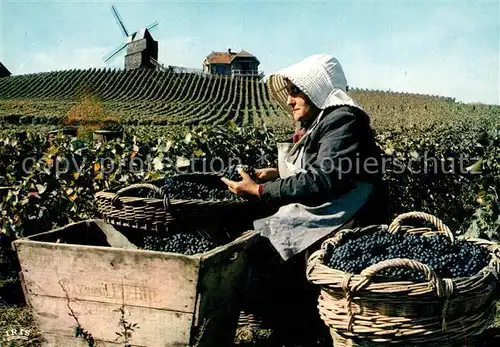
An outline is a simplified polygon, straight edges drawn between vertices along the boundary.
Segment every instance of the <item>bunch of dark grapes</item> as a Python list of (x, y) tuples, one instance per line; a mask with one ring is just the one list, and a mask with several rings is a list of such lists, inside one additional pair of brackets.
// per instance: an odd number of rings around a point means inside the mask
[(169, 195), (169, 198), (173, 199), (192, 200), (207, 200), (209, 201), (229, 199), (232, 193), (226, 189), (224, 190), (218, 187), (210, 187), (210, 186), (186, 180), (178, 180), (174, 178), (168, 178), (165, 182), (165, 188)]
[(255, 169), (252, 167), (248, 165), (231, 165), (223, 169), (222, 171), (222, 175), (230, 180), (236, 181), (240, 181), (243, 179), (242, 178), (238, 171), (238, 168), (240, 168), (249, 175), (251, 179), (255, 181), (256, 179)]
[[(221, 200), (230, 201), (239, 201), (244, 199), (229, 191), (226, 185), (217, 178), (216, 184), (204, 184), (186, 179), (178, 179), (174, 177), (170, 177), (165, 180), (164, 188), (168, 193), (170, 199), (194, 200), (217, 201)], [(238, 181), (242, 180), (236, 165), (226, 167), (222, 172), (222, 176), (234, 181)], [(253, 168), (243, 164), (242, 169), (249, 174), (251, 178), (255, 180), (255, 172)]]
[[(489, 263), (490, 255), (487, 249), (463, 239), (455, 239), (454, 243), (444, 235), (425, 237), (404, 233), (391, 233), (380, 231), (365, 233), (355, 238), (350, 237), (339, 246), (328, 245), (325, 257), (325, 263), (331, 268), (355, 274), (359, 274), (365, 268), (384, 260), (399, 258), (404, 258), (416, 260), (428, 266), (441, 278), (469, 277), (477, 273)], [(399, 280), (408, 280), (416, 282), (426, 281), (425, 275), (417, 271), (405, 268), (391, 269), (382, 270), (379, 275)]]
[(149, 250), (157, 251), (178, 253), (186, 255), (192, 255), (206, 252), (216, 247), (216, 244), (196, 234), (186, 233), (177, 233), (172, 235), (167, 236), (149, 235), (144, 238), (144, 249)]

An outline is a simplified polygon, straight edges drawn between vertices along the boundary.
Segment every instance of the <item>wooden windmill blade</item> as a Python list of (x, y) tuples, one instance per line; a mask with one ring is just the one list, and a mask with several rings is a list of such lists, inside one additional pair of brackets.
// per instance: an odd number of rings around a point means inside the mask
[(149, 31), (150, 31), (157, 28), (158, 24), (158, 22), (156, 21), (146, 27), (148, 30)]
[(127, 44), (127, 43), (130, 39), (130, 37), (129, 33), (126, 28), (120, 15), (119, 14), (117, 9), (115, 5), (111, 5), (111, 9), (114, 17), (123, 34), (127, 39), (128, 40), (124, 43), (123, 43), (118, 46), (113, 50), (104, 55), (102, 58), (105, 63), (107, 63), (117, 56), (122, 50), (126, 48)]
[(128, 32), (125, 27), (123, 21), (118, 13), (117, 9), (116, 9), (115, 5), (112, 5), (111, 9), (118, 24), (121, 29), (123, 34), (127, 37), (129, 36)]
[(109, 52), (105, 55), (103, 57), (104, 62), (107, 63), (110, 61), (119, 54), (122, 50), (126, 48), (127, 44), (128, 43), (123, 43), (114, 49), (113, 51)]

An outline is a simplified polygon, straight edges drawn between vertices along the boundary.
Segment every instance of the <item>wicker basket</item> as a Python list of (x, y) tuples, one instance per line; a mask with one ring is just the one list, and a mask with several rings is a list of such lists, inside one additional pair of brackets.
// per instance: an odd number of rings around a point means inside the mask
[(78, 127), (76, 126), (65, 126), (55, 130), (49, 131), (48, 134), (51, 135), (58, 135), (56, 134), (60, 132), (64, 135), (75, 136), (77, 136), (78, 131)]
[[(98, 212), (105, 221), (116, 226), (153, 231), (164, 231), (171, 228), (186, 228), (201, 226), (205, 227), (209, 224), (216, 225), (223, 223), (228, 226), (231, 222), (238, 223), (244, 228), (245, 222), (251, 219), (257, 209), (252, 201), (234, 201), (220, 200), (216, 201), (169, 199), (168, 192), (163, 188), (151, 183), (132, 184), (115, 192), (108, 192), (102, 191), (95, 194)], [(217, 173), (188, 173), (172, 176), (178, 179), (196, 180), (197, 182), (220, 180), (221, 175)], [(150, 191), (154, 197), (141, 197), (136, 193), (140, 190)], [(135, 195), (130, 194), (135, 191)]]
[[(318, 302), (319, 313), (326, 325), (330, 328), (335, 347), (352, 346), (419, 346), (423, 345), (436, 347), (463, 346), (464, 341), (468, 341), (468, 346), (472, 346), (471, 341), (485, 330), (493, 317), (499, 286), (499, 268), (498, 245), (490, 241), (474, 239), (469, 240), (489, 249), (492, 258), (489, 265), (473, 276), (466, 278), (441, 279), (426, 265), (412, 259), (393, 259), (380, 262), (365, 269), (359, 274), (351, 274), (330, 268), (324, 264), (323, 258), (328, 244), (340, 244), (346, 235), (358, 232), (366, 232), (373, 228), (390, 232), (406, 232), (429, 237), (443, 232), (454, 241), (455, 237), (447, 226), (434, 216), (419, 212), (410, 212), (397, 217), (389, 226), (375, 226), (341, 231), (334, 237), (325, 241), (322, 245), (321, 249), (312, 254), (308, 261), (307, 277), (310, 282), (320, 286), (321, 292)], [(406, 281), (396, 281), (376, 276), (379, 271), (395, 267), (411, 268), (423, 272), (430, 282), (418, 283)], [(436, 230), (403, 226), (399, 223), (408, 218), (419, 218), (434, 224)]]
[(47, 135), (47, 141), (50, 145), (53, 142), (58, 133), (61, 133), (66, 136), (70, 136), (74, 137), (78, 135), (78, 127), (76, 126), (64, 126), (64, 127), (54, 130), (48, 132)]
[(122, 130), (95, 130), (93, 133), (93, 138), (94, 140), (105, 141), (109, 141), (117, 138), (121, 138), (123, 135), (124, 131)]

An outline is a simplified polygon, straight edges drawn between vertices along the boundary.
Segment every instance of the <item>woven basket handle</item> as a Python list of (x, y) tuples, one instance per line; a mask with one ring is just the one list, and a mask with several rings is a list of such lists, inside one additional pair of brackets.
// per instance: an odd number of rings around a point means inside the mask
[(319, 265), (323, 265), (324, 261), (323, 262), (325, 253), (324, 249), (319, 249), (312, 253), (307, 260), (306, 265), (306, 279), (312, 283), (316, 283), (314, 282), (313, 273), (314, 269)]
[(418, 261), (405, 258), (399, 258), (395, 259), (391, 259), (382, 261), (370, 266), (363, 270), (363, 271), (359, 274), (365, 278), (352, 287), (352, 291), (355, 292), (360, 290), (370, 283), (372, 278), (379, 272), (386, 269), (395, 268), (409, 268), (424, 273), (430, 284), (435, 288), (436, 288), (438, 297), (448, 296), (452, 294), (453, 288), (447, 285), (443, 285), (443, 281), (439, 278), (433, 270), (426, 265)]
[(171, 208), (170, 200), (169, 199), (168, 194), (164, 189), (152, 184), (146, 183), (141, 183), (137, 184), (133, 184), (129, 186), (123, 188), (117, 191), (111, 201), (112, 204), (115, 205), (117, 204), (121, 195), (128, 191), (138, 189), (150, 189), (158, 195), (163, 198), (164, 207), (167, 210)]
[(392, 233), (399, 231), (401, 227), (401, 222), (406, 219), (412, 218), (416, 218), (424, 220), (432, 223), (437, 229), (437, 231), (444, 233), (448, 237), (450, 238), (452, 242), (456, 239), (455, 238), (449, 227), (444, 224), (441, 220), (434, 216), (430, 214), (422, 212), (418, 212), (410, 212), (402, 214), (395, 218), (389, 226), (388, 231)]

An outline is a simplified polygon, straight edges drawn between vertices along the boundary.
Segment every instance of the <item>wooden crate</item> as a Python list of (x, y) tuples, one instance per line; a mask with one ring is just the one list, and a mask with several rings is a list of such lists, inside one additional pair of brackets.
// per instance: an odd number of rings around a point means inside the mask
[(85, 340), (74, 338), (74, 328), (79, 324), (104, 346), (123, 347), (123, 340), (117, 339), (122, 308), (126, 322), (138, 324), (130, 340), (131, 346), (163, 347), (168, 346), (231, 346), (237, 326), (242, 288), (245, 278), (247, 255), (246, 250), (257, 241), (258, 234), (250, 231), (228, 244), (199, 255), (187, 256), (179, 254), (140, 250), (110, 225), (101, 220), (96, 219), (71, 224), (65, 227), (14, 241), (13, 246), (17, 253), (21, 268), (20, 275), (28, 304), (32, 307), (38, 326), (47, 342), (44, 346), (87, 346)]

